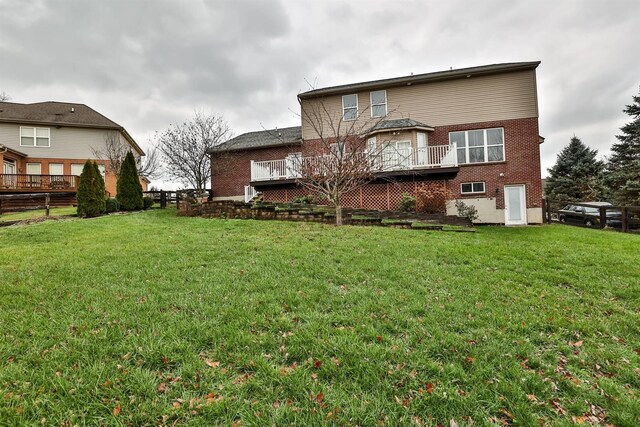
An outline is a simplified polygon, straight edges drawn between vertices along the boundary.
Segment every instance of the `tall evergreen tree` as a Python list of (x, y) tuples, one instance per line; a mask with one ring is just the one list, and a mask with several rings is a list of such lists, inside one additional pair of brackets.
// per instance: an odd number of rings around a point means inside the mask
[(640, 94), (637, 96), (633, 96), (633, 103), (627, 106), (623, 111), (634, 119), (621, 128), (622, 134), (615, 137), (620, 141), (614, 144), (611, 149), (612, 153), (607, 164), (607, 176), (606, 183), (615, 204), (624, 205), (640, 205)]
[(142, 210), (144, 206), (142, 187), (138, 176), (136, 163), (133, 155), (130, 150), (125, 157), (121, 167), (117, 182), (117, 193), (116, 198), (120, 206), (120, 209), (125, 211), (136, 210)]
[(77, 201), (77, 214), (81, 217), (93, 217), (102, 215), (106, 212), (105, 197), (105, 187), (104, 182), (95, 163), (87, 159), (82, 171), (76, 197)]
[(548, 170), (549, 174), (546, 185), (546, 194), (551, 199), (566, 201), (579, 201), (596, 200), (602, 197), (603, 193), (602, 175), (604, 168), (604, 163), (596, 158), (598, 153), (596, 149), (591, 149), (587, 146), (577, 137), (573, 135), (569, 144), (558, 154), (556, 164)]

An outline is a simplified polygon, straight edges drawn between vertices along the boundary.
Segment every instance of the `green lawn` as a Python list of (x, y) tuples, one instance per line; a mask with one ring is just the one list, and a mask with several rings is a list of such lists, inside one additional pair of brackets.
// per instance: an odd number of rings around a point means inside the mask
[[(5, 221), (25, 220), (30, 219), (40, 218), (45, 216), (45, 209), (41, 210), (32, 210), (20, 212), (0, 214), (0, 222)], [(50, 208), (50, 216), (59, 216), (76, 215), (76, 207), (61, 207), (57, 208)]]
[(191, 218), (177, 218), (173, 210), (157, 211), (66, 222), (49, 222), (0, 229), (0, 425), (232, 425), (391, 425), (488, 425), (559, 426), (591, 421), (623, 426), (640, 426), (640, 236), (563, 226), (515, 228), (479, 227), (476, 233), (449, 233), (374, 227), (334, 227), (321, 224)]

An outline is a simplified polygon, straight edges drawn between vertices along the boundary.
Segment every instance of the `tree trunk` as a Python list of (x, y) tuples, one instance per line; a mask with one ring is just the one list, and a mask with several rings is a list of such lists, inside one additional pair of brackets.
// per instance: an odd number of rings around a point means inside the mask
[(336, 215), (336, 226), (341, 226), (343, 225), (342, 212), (342, 206), (340, 205), (336, 205), (335, 209)]

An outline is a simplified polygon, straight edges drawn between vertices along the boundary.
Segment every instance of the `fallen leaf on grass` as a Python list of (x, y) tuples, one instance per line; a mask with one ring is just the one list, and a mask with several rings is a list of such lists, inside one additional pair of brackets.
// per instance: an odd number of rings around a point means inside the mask
[(566, 409), (565, 409), (562, 407), (557, 399), (551, 399), (549, 402), (559, 415), (566, 415), (567, 413)]
[(430, 394), (434, 393), (433, 392), (433, 389), (434, 387), (432, 383), (427, 383), (426, 386), (426, 392)]
[(205, 359), (204, 361), (206, 365), (210, 366), (208, 367), (216, 368), (220, 366), (220, 362), (216, 361), (215, 362), (208, 359)]
[(321, 361), (317, 360), (315, 360), (314, 363), (314, 368), (318, 369), (319, 368), (321, 367), (322, 363)]
[(205, 397), (206, 404), (209, 405), (218, 401), (222, 400), (224, 398), (220, 395), (218, 395), (212, 392), (209, 392)]
[(166, 393), (167, 389), (166, 383), (160, 383), (157, 388), (157, 391), (160, 393)]
[(121, 410), (121, 406), (119, 403), (118, 406), (115, 407), (112, 412), (114, 416), (118, 416), (120, 414)]
[(234, 384), (241, 384), (243, 383), (252, 377), (255, 374), (249, 373), (245, 373), (245, 374), (240, 376), (236, 378), (231, 382)]
[(508, 417), (511, 421), (515, 421), (515, 416), (506, 409), (502, 408), (499, 412)]

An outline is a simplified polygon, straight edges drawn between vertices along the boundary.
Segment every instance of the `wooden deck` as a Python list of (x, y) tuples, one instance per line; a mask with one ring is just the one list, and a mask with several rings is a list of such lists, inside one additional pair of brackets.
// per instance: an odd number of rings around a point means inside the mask
[(18, 193), (61, 192), (68, 193), (77, 191), (79, 181), (79, 177), (74, 175), (38, 175), (16, 174), (0, 174), (0, 193)]

